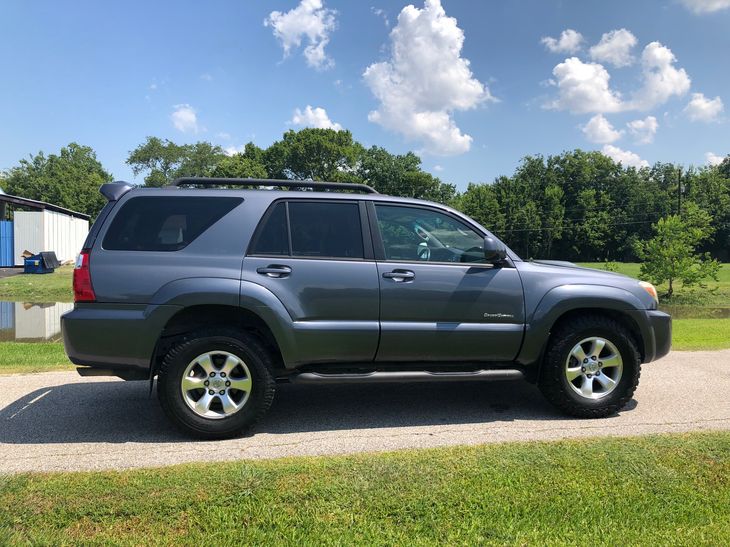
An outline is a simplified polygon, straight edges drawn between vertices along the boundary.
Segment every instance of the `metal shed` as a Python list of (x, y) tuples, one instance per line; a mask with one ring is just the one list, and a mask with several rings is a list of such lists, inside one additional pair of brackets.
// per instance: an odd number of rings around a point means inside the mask
[[(89, 229), (89, 216), (82, 213), (44, 202), (6, 194), (0, 190), (0, 267), (23, 266), (22, 253), (27, 250), (35, 254), (44, 251), (53, 251), (61, 262), (73, 260), (81, 248)], [(13, 207), (13, 220), (5, 220), (7, 206)]]

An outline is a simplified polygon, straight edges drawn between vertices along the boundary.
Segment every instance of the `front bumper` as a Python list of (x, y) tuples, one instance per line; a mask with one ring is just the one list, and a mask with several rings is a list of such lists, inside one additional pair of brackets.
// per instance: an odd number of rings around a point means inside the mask
[(656, 310), (634, 310), (629, 313), (639, 327), (641, 337), (643, 341), (642, 362), (647, 363), (656, 360), (668, 354), (671, 348), (672, 328), (671, 316), (664, 312)]

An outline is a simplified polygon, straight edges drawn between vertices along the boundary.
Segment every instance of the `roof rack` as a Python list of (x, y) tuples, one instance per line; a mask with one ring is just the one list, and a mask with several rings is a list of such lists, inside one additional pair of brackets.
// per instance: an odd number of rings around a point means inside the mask
[(340, 191), (347, 190), (370, 194), (378, 194), (376, 190), (368, 185), (355, 183), (320, 182), (271, 179), (236, 178), (181, 177), (173, 181), (170, 185), (176, 187), (194, 184), (204, 186), (221, 186), (225, 185), (248, 186), (262, 186), (292, 188), (319, 190), (333, 190)]

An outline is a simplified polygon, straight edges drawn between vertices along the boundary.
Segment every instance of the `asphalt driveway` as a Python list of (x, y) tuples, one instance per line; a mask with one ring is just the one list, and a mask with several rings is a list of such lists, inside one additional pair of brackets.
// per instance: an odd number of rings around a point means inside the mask
[(0, 376), (0, 472), (111, 469), (158, 466), (187, 462), (266, 458), (303, 455), (337, 454), (453, 445), (598, 436), (635, 435), (730, 428), (730, 350), (711, 352), (674, 352), (662, 360), (645, 366), (635, 398), (617, 417), (599, 420), (567, 419), (546, 403), (535, 387), (523, 382), (417, 384), (413, 385), (281, 386), (271, 411), (249, 437), (213, 442), (193, 441), (175, 432), (166, 421), (155, 396), (149, 398), (147, 382), (123, 382), (115, 379), (81, 378), (74, 372)]

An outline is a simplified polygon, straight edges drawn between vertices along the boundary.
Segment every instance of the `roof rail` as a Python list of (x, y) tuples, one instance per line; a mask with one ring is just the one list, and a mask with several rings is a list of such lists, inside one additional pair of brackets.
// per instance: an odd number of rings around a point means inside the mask
[(193, 184), (205, 186), (221, 186), (225, 185), (248, 186), (263, 186), (320, 190), (331, 190), (342, 191), (347, 190), (370, 194), (377, 194), (378, 192), (373, 188), (365, 184), (349, 183), (303, 181), (272, 179), (234, 178), (183, 177), (175, 180), (170, 185), (176, 187)]

